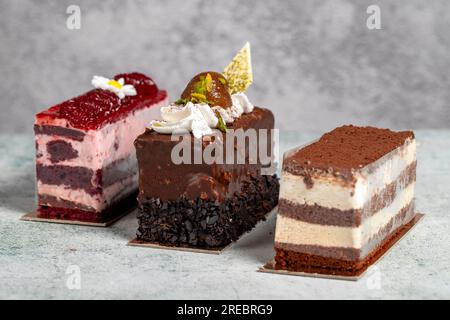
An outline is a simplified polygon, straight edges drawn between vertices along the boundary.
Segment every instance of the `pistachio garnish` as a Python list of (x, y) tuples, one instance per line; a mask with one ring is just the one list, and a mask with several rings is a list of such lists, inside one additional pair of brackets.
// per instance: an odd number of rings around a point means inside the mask
[(227, 132), (227, 128), (226, 124), (221, 115), (219, 111), (216, 110), (215, 113), (218, 119), (217, 129), (225, 133)]

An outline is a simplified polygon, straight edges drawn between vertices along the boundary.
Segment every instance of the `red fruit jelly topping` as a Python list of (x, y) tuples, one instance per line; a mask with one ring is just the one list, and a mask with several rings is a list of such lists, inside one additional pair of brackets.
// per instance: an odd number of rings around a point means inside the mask
[(36, 119), (66, 119), (71, 127), (83, 130), (97, 129), (108, 123), (112, 123), (124, 118), (131, 112), (161, 101), (166, 98), (167, 94), (165, 90), (159, 90), (155, 83), (148, 77), (140, 73), (117, 74), (114, 79), (124, 78), (124, 83), (133, 85), (138, 93), (134, 96), (127, 96), (121, 100), (115, 93), (105, 90), (99, 89), (95, 89), (77, 97), (66, 101), (41, 112), (36, 115)]

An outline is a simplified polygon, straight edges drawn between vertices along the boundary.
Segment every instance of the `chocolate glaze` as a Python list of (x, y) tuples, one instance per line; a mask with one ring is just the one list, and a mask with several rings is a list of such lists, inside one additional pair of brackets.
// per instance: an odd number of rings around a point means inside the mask
[[(171, 135), (159, 134), (153, 131), (148, 130), (135, 140), (139, 169), (139, 199), (143, 201), (147, 199), (158, 198), (162, 201), (175, 200), (183, 196), (193, 200), (197, 198), (223, 200), (230, 197), (236, 192), (240, 190), (242, 182), (248, 179), (252, 175), (260, 175), (261, 163), (249, 164), (247, 160), (245, 164), (221, 164), (215, 163), (210, 165), (203, 162), (199, 164), (174, 164), (171, 158), (172, 148), (180, 142), (171, 140)], [(255, 107), (254, 111), (248, 114), (244, 114), (233, 123), (232, 129), (274, 129), (274, 118), (272, 112), (266, 109)], [(208, 142), (208, 136), (203, 138), (202, 150), (212, 142)], [(271, 139), (267, 138), (269, 145), (268, 150), (271, 150)], [(249, 159), (248, 147), (244, 158)], [(224, 143), (226, 143), (226, 135), (224, 135)]]

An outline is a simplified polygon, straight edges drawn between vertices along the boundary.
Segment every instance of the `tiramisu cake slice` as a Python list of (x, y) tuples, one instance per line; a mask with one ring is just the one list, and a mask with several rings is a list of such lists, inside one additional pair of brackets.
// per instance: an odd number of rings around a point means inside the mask
[(338, 128), (324, 135), (317, 141), (300, 149), (289, 151), (284, 155), (278, 215), (277, 220), (275, 242), (276, 255), (274, 268), (287, 270), (329, 274), (358, 275), (387, 248), (399, 230), (414, 218), (414, 190), (416, 175), (416, 145), (413, 132), (409, 131), (398, 132), (370, 127), (358, 127), (349, 125)]
[(137, 162), (133, 142), (136, 137), (144, 131), (149, 117), (158, 117), (160, 107), (167, 105), (167, 96), (165, 91), (160, 90), (150, 78), (140, 73), (120, 74), (112, 79), (95, 76), (91, 82), (96, 89), (52, 107), (37, 114), (34, 127), (36, 146), (37, 189), (38, 197), (38, 217), (95, 222), (105, 222), (126, 211), (135, 200), (137, 189)]
[[(268, 154), (267, 160), (271, 161), (272, 153), (271, 131), (274, 127), (274, 116), (270, 110), (252, 106), (244, 92), (251, 81), (249, 49), (247, 44), (224, 73), (210, 71), (200, 73), (190, 81), (179, 100), (167, 107), (161, 109), (162, 121), (152, 121), (148, 130), (137, 138), (135, 142), (139, 167), (139, 198), (137, 240), (161, 245), (207, 249), (220, 249), (236, 240), (244, 233), (250, 230), (277, 205), (279, 186), (278, 179), (271, 174), (264, 175), (262, 166), (269, 164), (258, 156), (257, 147), (262, 145)], [(237, 141), (245, 135), (243, 145)], [(242, 154), (242, 163), (235, 160)], [(208, 160), (203, 156), (215, 154)]]

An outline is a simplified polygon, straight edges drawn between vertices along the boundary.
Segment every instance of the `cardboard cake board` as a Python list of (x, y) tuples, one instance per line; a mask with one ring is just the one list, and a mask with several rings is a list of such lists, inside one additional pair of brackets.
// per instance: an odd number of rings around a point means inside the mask
[(59, 224), (78, 225), (82, 226), (101, 227), (108, 227), (116, 222), (136, 209), (137, 205), (135, 205), (113, 217), (109, 220), (102, 222), (92, 222), (73, 220), (68, 220), (52, 218), (42, 218), (38, 217), (37, 211), (29, 212), (31, 213), (26, 214), (20, 218), (20, 220), (27, 221), (37, 222), (52, 223)]
[(276, 274), (307, 277), (322, 278), (339, 280), (356, 281), (362, 278), (370, 267), (374, 265), (390, 252), (393, 247), (402, 239), (408, 234), (411, 229), (419, 223), (425, 214), (417, 213), (414, 217), (408, 224), (403, 227), (401, 231), (395, 238), (391, 240), (390, 245), (381, 255), (376, 258), (363, 270), (361, 274), (354, 276), (350, 276), (329, 274), (315, 273), (303, 272), (299, 271), (297, 272), (285, 270), (278, 270), (274, 268), (275, 264), (274, 260), (269, 261), (263, 266), (258, 269), (259, 272)]
[(154, 242), (142, 241), (137, 239), (133, 239), (126, 244), (129, 246), (144, 247), (156, 249), (172, 250), (179, 251), (198, 253), (202, 253), (220, 255), (222, 252), (232, 244), (222, 247), (208, 249), (204, 248), (196, 248), (185, 246), (169, 246), (161, 244)]
[(217, 255), (221, 254), (224, 250), (229, 248), (235, 244), (245, 236), (251, 232), (256, 228), (263, 222), (268, 220), (268, 218), (278, 210), (278, 206), (275, 206), (270, 212), (265, 215), (265, 220), (261, 220), (257, 222), (254, 228), (247, 232), (242, 234), (237, 240), (225, 246), (221, 247), (208, 249), (206, 248), (198, 248), (186, 246), (169, 246), (154, 242), (143, 241), (136, 238), (132, 240), (127, 243), (128, 246), (144, 247), (156, 249), (160, 249), (180, 251), (198, 253), (213, 254)]

